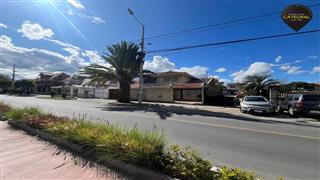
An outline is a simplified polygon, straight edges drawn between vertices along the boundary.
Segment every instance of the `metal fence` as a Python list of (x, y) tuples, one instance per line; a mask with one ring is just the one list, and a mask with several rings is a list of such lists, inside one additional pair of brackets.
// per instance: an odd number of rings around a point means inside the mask
[(277, 99), (283, 99), (287, 97), (288, 95), (293, 94), (309, 94), (320, 95), (320, 88), (318, 91), (318, 89), (316, 90), (309, 91), (307, 90), (294, 90), (283, 92), (279, 92), (277, 96)]

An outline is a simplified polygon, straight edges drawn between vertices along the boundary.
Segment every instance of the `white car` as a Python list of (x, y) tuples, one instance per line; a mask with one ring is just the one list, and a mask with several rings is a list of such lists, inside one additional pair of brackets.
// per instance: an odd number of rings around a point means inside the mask
[(274, 112), (273, 104), (266, 99), (265, 97), (261, 96), (245, 96), (241, 102), (240, 103), (240, 111), (244, 113), (248, 112), (252, 113), (253, 112), (272, 113)]

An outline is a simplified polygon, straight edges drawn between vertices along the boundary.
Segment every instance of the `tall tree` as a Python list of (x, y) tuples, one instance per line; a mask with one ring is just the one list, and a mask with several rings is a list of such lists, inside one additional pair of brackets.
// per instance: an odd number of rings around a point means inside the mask
[(288, 84), (283, 85), (279, 88), (284, 92), (289, 92), (294, 90), (297, 91), (301, 90), (306, 91), (316, 91), (320, 86), (314, 83), (302, 82), (291, 82)]
[(3, 92), (8, 92), (6, 91), (10, 88), (11, 84), (11, 80), (9, 76), (2, 74), (0, 74), (0, 90)]
[(110, 80), (115, 80), (119, 82), (120, 86), (118, 100), (120, 102), (130, 102), (130, 84), (134, 78), (138, 75), (140, 64), (143, 59), (144, 53), (139, 51), (139, 46), (133, 43), (129, 43), (125, 41), (107, 47), (108, 53), (104, 53), (102, 57), (107, 63), (111, 65), (111, 67), (108, 67), (96, 64), (92, 64), (83, 68), (80, 73), (89, 75), (91, 80), (91, 84), (98, 82), (99, 83), (104, 83)]
[(27, 90), (29, 91), (30, 90), (35, 87), (35, 82), (33, 80), (25, 79), (21, 79), (14, 82), (14, 88), (18, 89)]
[(267, 96), (267, 90), (266, 88), (271, 85), (279, 84), (279, 81), (278, 81), (274, 79), (270, 78), (270, 75), (265, 75), (257, 76), (259, 75), (256, 75), (252, 76), (247, 76), (245, 79), (244, 84), (244, 88), (247, 95), (258, 95)]
[(26, 79), (21, 79), (14, 82), (14, 87), (15, 93), (19, 93), (20, 94), (24, 93), (28, 95), (32, 92), (34, 87), (35, 87), (35, 83), (34, 80)]

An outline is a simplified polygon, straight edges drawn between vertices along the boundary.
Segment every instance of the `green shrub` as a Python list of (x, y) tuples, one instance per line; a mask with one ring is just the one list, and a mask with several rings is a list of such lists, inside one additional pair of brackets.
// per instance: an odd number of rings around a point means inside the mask
[(105, 124), (92, 123), (84, 120), (71, 120), (65, 117), (59, 117), (49, 114), (44, 114), (37, 108), (28, 107), (23, 109), (16, 108), (6, 112), (6, 115), (13, 120), (21, 120), (32, 127), (46, 131), (59, 137), (77, 144), (81, 146), (87, 150), (89, 156), (93, 155), (98, 158), (97, 160), (101, 162), (106, 162), (111, 159), (117, 159), (122, 161), (162, 172), (170, 176), (184, 180), (253, 180), (257, 178), (254, 173), (241, 170), (237, 168), (228, 168), (224, 167), (217, 171), (211, 171), (212, 165), (209, 161), (205, 160), (195, 151), (189, 147), (182, 149), (177, 145), (173, 145), (166, 149), (166, 143), (163, 135), (155, 131), (141, 131), (135, 127), (130, 129), (120, 127), (109, 123)]
[(166, 173), (169, 174), (174, 177), (182, 179), (199, 179), (204, 180), (208, 179), (212, 180), (214, 177), (215, 172), (214, 172), (210, 170), (212, 166), (210, 162), (206, 160), (205, 160), (195, 151), (188, 147), (184, 149), (181, 149), (179, 145), (173, 145), (169, 148), (168, 148), (163, 157), (161, 160), (161, 163), (164, 169), (162, 170)]
[(253, 180), (257, 179), (257, 178), (254, 172), (245, 171), (238, 168), (230, 168), (222, 167), (220, 170), (220, 174), (218, 178), (220, 180)]
[(101, 161), (110, 159), (111, 158), (119, 159), (123, 161), (143, 166), (154, 169), (158, 163), (158, 157), (162, 157), (165, 145), (164, 137), (156, 132), (142, 132), (136, 128), (128, 129), (122, 128), (109, 124), (95, 124), (87, 121), (79, 120), (77, 121), (57, 122), (48, 126), (47, 130), (50, 132), (76, 143), (84, 145), (88, 148), (95, 151)]
[(13, 120), (26, 120), (29, 116), (33, 116), (42, 114), (42, 113), (38, 108), (32, 107), (27, 107), (25, 108), (14, 108), (4, 114), (7, 116), (7, 117)]

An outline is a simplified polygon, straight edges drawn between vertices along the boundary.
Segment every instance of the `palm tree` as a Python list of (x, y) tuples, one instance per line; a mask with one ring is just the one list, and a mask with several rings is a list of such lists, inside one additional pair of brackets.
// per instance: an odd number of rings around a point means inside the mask
[(248, 95), (261, 95), (266, 96), (267, 94), (266, 88), (271, 85), (279, 84), (279, 81), (269, 78), (272, 76), (268, 75), (260, 75), (262, 76), (256, 75), (252, 75), (254, 76), (247, 76), (244, 81), (245, 87), (244, 85), (245, 90)]
[(119, 82), (120, 86), (118, 100), (120, 102), (130, 102), (130, 84), (134, 78), (138, 75), (140, 64), (143, 59), (144, 53), (140, 52), (138, 45), (124, 41), (120, 43), (116, 44), (106, 47), (109, 53), (105, 53), (102, 57), (105, 61), (111, 65), (111, 67), (108, 67), (96, 64), (92, 64), (83, 68), (81, 71), (82, 74), (87, 74), (91, 80), (91, 84), (98, 82), (99, 83), (104, 83), (110, 80), (115, 80)]

